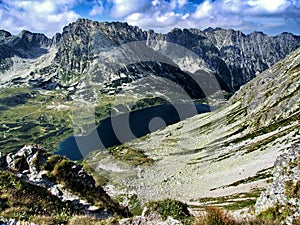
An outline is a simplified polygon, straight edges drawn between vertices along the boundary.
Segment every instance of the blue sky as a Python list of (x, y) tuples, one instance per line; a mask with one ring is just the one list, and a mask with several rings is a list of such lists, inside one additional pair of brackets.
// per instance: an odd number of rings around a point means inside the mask
[(75, 21), (79, 18), (87, 18), (99, 21), (125, 21), (132, 25), (140, 26), (143, 30), (152, 29), (158, 32), (166, 33), (174, 27), (185, 28), (195, 28), (204, 29), (208, 27), (219, 27), (236, 29), (248, 33), (255, 31), (262, 31), (270, 35), (274, 35), (284, 32), (291, 32), (295, 34), (300, 34), (300, 0), (246, 0), (242, 1), (234, 0), (202, 0), (198, 1), (192, 0), (0, 0), (0, 29), (5, 29), (15, 34), (25, 29), (34, 32), (39, 32), (44, 33), (49, 37), (53, 36), (56, 32), (62, 32), (63, 27), (69, 23)]

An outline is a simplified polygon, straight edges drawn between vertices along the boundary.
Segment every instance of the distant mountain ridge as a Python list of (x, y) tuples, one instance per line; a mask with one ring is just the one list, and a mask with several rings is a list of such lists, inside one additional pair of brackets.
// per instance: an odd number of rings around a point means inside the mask
[[(144, 31), (135, 26), (131, 26), (126, 23), (112, 22), (98, 22), (85, 19), (79, 19), (64, 28), (62, 34), (57, 34), (51, 39), (42, 34), (37, 34), (24, 31), (17, 35), (12, 35), (6, 31), (0, 30), (0, 85), (31, 84), (40, 88), (51, 89), (59, 87), (69, 88), (78, 86), (78, 80), (82, 74), (90, 73), (97, 70), (96, 64), (102, 65), (103, 71), (107, 71), (105, 65), (101, 63), (102, 58), (111, 57), (107, 52), (121, 44), (142, 41), (146, 42), (146, 50), (159, 57), (168, 58), (170, 64), (178, 65), (180, 69), (170, 69), (169, 65), (161, 67), (157, 62), (142, 62), (135, 71), (121, 71), (113, 72), (109, 71), (99, 76), (97, 82), (103, 84), (104, 92), (115, 88), (111, 84), (122, 88), (121, 83), (130, 83), (139, 78), (135, 73), (146, 74), (155, 74), (170, 79), (170, 73), (178, 74), (175, 80), (181, 85), (187, 85), (189, 90), (195, 90), (195, 86), (189, 81), (184, 83), (179, 77), (187, 78), (184, 70), (188, 70), (187, 61), (190, 67), (196, 67), (201, 70), (210, 71), (215, 75), (222, 89), (231, 92), (238, 90), (240, 86), (252, 79), (259, 73), (268, 68), (300, 46), (300, 36), (289, 33), (283, 33), (274, 37), (267, 36), (261, 32), (256, 32), (246, 35), (241, 32), (230, 29), (210, 28), (203, 31), (196, 29), (174, 29), (166, 34), (158, 34), (151, 30)], [(161, 45), (161, 42), (169, 42), (177, 44), (195, 53), (200, 59), (178, 58), (171, 58), (163, 53), (167, 47)], [(204, 97), (199, 93), (195, 93), (195, 97)], [(126, 79), (122, 79), (121, 73), (125, 73)]]

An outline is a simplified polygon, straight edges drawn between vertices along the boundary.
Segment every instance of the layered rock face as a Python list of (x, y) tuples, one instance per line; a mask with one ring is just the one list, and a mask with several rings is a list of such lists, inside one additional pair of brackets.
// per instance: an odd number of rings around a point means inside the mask
[[(236, 30), (214, 29), (210, 28), (203, 31), (196, 29), (174, 29), (166, 34), (158, 34), (150, 30), (146, 32), (137, 27), (130, 26), (126, 23), (101, 23), (84, 19), (80, 19), (65, 27), (62, 34), (58, 34), (50, 39), (41, 34), (33, 34), (27, 31), (23, 31), (18, 35), (12, 35), (4, 30), (0, 32), (0, 61), (1, 77), (0, 81), (1, 85), (25, 84), (29, 82), (34, 86), (48, 89), (77, 87), (79, 80), (83, 77), (90, 76), (91, 81), (101, 85), (101, 89), (105, 92), (122, 88), (124, 83), (129, 83), (134, 86), (133, 81), (146, 76), (157, 76), (169, 79), (183, 86), (188, 86), (185, 90), (189, 91), (198, 89), (185, 72), (194, 72), (198, 70), (209, 71), (215, 75), (222, 89), (231, 92), (236, 91), (241, 86), (272, 65), (300, 46), (300, 37), (289, 33), (283, 33), (274, 37), (270, 37), (260, 32), (256, 32), (246, 35)], [(193, 92), (192, 97), (204, 97), (200, 90), (198, 94)], [(177, 45), (186, 50), (184, 54), (178, 52)], [(137, 46), (128, 43), (142, 42)], [(28, 63), (35, 63), (35, 66), (29, 66)]]

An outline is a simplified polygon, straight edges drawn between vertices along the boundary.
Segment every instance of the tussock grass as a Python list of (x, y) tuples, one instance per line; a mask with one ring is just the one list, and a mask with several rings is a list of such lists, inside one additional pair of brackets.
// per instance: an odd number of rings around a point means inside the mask
[(195, 217), (193, 221), (192, 225), (279, 225), (280, 223), (267, 218), (256, 218), (252, 220), (244, 221), (238, 221), (234, 218), (226, 211), (217, 207), (211, 206), (209, 206), (205, 208), (205, 213), (198, 217)]
[(22, 220), (27, 221), (37, 216), (41, 216), (47, 218), (51, 218), (52, 223), (65, 223), (72, 214), (81, 213), (74, 206), (71, 202), (61, 202), (60, 199), (52, 195), (49, 191), (42, 187), (36, 186), (29, 183), (23, 182), (20, 178), (9, 172), (0, 171), (0, 200), (2, 209), (0, 215), (6, 218), (12, 218), (18, 220)]

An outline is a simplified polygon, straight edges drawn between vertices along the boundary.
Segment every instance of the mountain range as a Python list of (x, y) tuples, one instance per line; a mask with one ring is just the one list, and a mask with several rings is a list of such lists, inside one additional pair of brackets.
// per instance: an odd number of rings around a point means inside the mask
[[(247, 35), (239, 31), (229, 29), (211, 28), (202, 31), (197, 29), (175, 29), (165, 34), (156, 33), (152, 30), (144, 31), (137, 27), (130, 26), (126, 23), (113, 22), (113, 23), (91, 21), (86, 19), (78, 19), (77, 21), (66, 26), (61, 34), (57, 34), (52, 38), (48, 38), (44, 35), (23, 31), (17, 35), (12, 35), (6, 31), (0, 31), (0, 67), (1, 77), (0, 82), (1, 86), (16, 84), (30, 84), (36, 87), (48, 89), (77, 87), (79, 78), (84, 74), (93, 73), (101, 66), (102, 74), (95, 76), (93, 81), (102, 84), (103, 92), (110, 90), (116, 91), (115, 86), (123, 86), (120, 84), (129, 83), (141, 77), (137, 76), (142, 73), (144, 77), (151, 74), (174, 80), (181, 85), (186, 85), (189, 92), (196, 87), (188, 78), (186, 72), (193, 72), (197, 70), (203, 70), (211, 72), (217, 79), (221, 88), (226, 91), (231, 92), (238, 90), (240, 86), (251, 80), (259, 73), (270, 67), (300, 46), (300, 37), (289, 33), (284, 33), (271, 37), (261, 32), (254, 32)], [(146, 42), (143, 51), (153, 55), (147, 58), (158, 60), (150, 62), (138, 61), (139, 66), (134, 68), (130, 67), (125, 70), (112, 71), (105, 63), (114, 63), (132, 55), (128, 49), (120, 49), (118, 53), (112, 53), (113, 49), (123, 44), (133, 42)], [(197, 58), (187, 54), (174, 53), (174, 47), (167, 44), (172, 43), (182, 47), (195, 54)], [(198, 92), (190, 94), (195, 98), (204, 97), (202, 93)], [(175, 79), (169, 76), (170, 71), (175, 74)], [(163, 66), (159, 65), (159, 61), (167, 62)]]
[[(260, 224), (260, 218), (273, 223), (297, 224), (299, 220), (299, 193), (300, 87), (300, 36), (284, 33), (271, 37), (261, 32), (246, 34), (231, 29), (211, 28), (202, 31), (197, 29), (174, 29), (168, 33), (162, 34), (117, 22), (98, 22), (85, 19), (79, 19), (64, 28), (62, 33), (48, 39), (45, 35), (24, 31), (14, 36), (5, 30), (0, 31), (0, 143), (1, 147), (0, 164), (0, 220), (6, 221), (10, 218), (48, 224), (89, 221), (91, 225), (103, 220), (100, 224), (156, 224), (192, 224), (208, 224), (209, 218), (218, 218), (226, 224)], [(54, 154), (62, 141), (71, 136), (84, 135), (109, 118), (123, 117), (131, 111), (142, 112), (152, 107), (159, 110), (172, 105), (191, 106), (195, 103), (208, 104), (212, 109), (197, 115), (184, 117), (182, 121), (162, 128), (136, 139), (131, 138), (114, 146), (89, 153), (86, 158), (76, 162)], [(227, 211), (222, 212), (206, 206), (220, 207)], [(208, 215), (204, 222), (196, 222), (204, 215)], [(119, 218), (142, 214), (128, 220)], [(112, 118), (110, 133), (115, 132)], [(78, 218), (83, 212), (87, 216)]]

